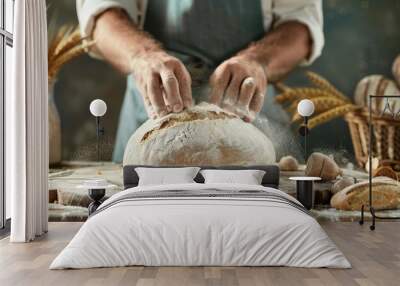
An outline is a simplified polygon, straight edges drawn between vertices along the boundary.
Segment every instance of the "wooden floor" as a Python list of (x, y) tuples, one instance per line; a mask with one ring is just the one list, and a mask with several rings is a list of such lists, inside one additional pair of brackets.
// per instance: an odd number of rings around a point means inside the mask
[(342, 223), (324, 222), (322, 224), (329, 235), (352, 263), (353, 268), (348, 270), (332, 269), (311, 269), (280, 267), (139, 267), (109, 268), (82, 270), (48, 270), (49, 264), (73, 236), (82, 224), (61, 222), (59, 223), (50, 223), (50, 230), (47, 235), (29, 244), (10, 244), (7, 238), (0, 241), (0, 286), (35, 285), (71, 286), (92, 285), (138, 285), (142, 286), (159, 285), (175, 286), (182, 285), (252, 285), (256, 286), (267, 285), (369, 285), (380, 285), (385, 286), (400, 285), (400, 222), (382, 222), (378, 224), (375, 233), (369, 230), (368, 225), (360, 226), (356, 223)]

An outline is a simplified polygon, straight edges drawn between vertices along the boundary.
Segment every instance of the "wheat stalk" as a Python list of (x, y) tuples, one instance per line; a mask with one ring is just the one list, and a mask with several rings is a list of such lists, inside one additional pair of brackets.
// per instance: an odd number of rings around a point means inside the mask
[(60, 56), (64, 53), (78, 45), (84, 40), (81, 36), (79, 28), (74, 29), (70, 34), (66, 35), (56, 48), (54, 55), (56, 57)]
[(86, 49), (91, 46), (95, 42), (83, 42), (84, 38), (82, 38), (78, 27), (64, 26), (60, 28), (51, 42), (48, 52), (48, 70), (49, 82), (53, 81), (55, 76), (61, 67), (63, 65), (67, 62), (85, 52)]
[(292, 88), (291, 88), (283, 83), (284, 82), (276, 82), (274, 85), (277, 91), (280, 91), (278, 92), (283, 93), (288, 92), (292, 90)]
[(349, 102), (349, 99), (342, 93), (338, 90), (327, 80), (321, 76), (313, 72), (309, 71), (305, 73), (307, 74), (306, 75), (311, 82), (317, 87), (326, 91), (329, 91), (332, 95), (345, 101)]
[(68, 26), (62, 26), (54, 36), (50, 43), (48, 50), (48, 59), (50, 59), (54, 55), (58, 45), (59, 45), (68, 29)]
[[(315, 109), (314, 113), (317, 114), (324, 112), (331, 109), (335, 107), (338, 107), (346, 104), (341, 100), (333, 97), (328, 96), (330, 97), (322, 96), (324, 97), (319, 97), (311, 99), (314, 105)], [(292, 123), (300, 121), (303, 118), (296, 112), (292, 117)]]
[(349, 112), (358, 108), (358, 107), (352, 104), (345, 104), (345, 105), (337, 107), (334, 108), (319, 115), (312, 118), (308, 123), (308, 127), (311, 129), (321, 124), (343, 115)]
[(74, 58), (84, 53), (86, 49), (87, 48), (93, 44), (95, 42), (86, 42), (88, 43), (81, 44), (65, 52), (60, 56), (55, 59), (52, 63), (51, 66), (49, 64), (49, 72), (48, 70), (49, 78), (49, 82), (54, 79), (54, 77), (62, 65)]
[[(295, 88), (276, 96), (275, 100), (279, 103), (283, 103), (294, 99), (304, 99), (306, 98), (311, 99), (317, 97), (335, 97), (331, 92), (317, 88)], [(347, 102), (347, 100), (342, 100), (343, 102)]]

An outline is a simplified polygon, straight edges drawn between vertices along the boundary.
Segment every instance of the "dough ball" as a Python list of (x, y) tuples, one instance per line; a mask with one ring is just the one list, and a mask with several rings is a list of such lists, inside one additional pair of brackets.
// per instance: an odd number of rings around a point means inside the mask
[(253, 125), (245, 122), (234, 114), (226, 111), (215, 105), (202, 103), (180, 113), (173, 113), (155, 120), (150, 119), (137, 129), (129, 140), (124, 153), (123, 165), (196, 165), (200, 166), (211, 165), (251, 165), (276, 163), (275, 151), (272, 143), (268, 137)]

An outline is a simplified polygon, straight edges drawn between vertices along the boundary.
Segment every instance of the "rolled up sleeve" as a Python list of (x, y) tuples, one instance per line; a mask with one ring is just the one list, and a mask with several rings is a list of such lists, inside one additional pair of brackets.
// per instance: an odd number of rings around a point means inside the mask
[(323, 23), (322, 0), (274, 0), (273, 3), (272, 8), (275, 20), (274, 23), (274, 28), (286, 22), (295, 21), (302, 23), (308, 27), (312, 40), (312, 49), (308, 58), (302, 62), (302, 65), (309, 65), (317, 59), (321, 55), (324, 44)]
[(120, 8), (126, 11), (132, 19), (134, 21), (136, 21), (138, 15), (138, 11), (137, 6), (134, 0), (76, 0), (76, 5), (78, 18), (82, 35), (85, 37), (91, 36), (95, 25), (95, 21), (97, 16), (107, 10), (111, 8)]

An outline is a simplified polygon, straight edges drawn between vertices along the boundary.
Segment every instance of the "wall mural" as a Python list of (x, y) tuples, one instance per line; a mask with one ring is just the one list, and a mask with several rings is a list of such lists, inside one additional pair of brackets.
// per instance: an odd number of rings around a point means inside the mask
[[(397, 44), (400, 40), (400, 36), (396, 29), (399, 21), (396, 12), (399, 8), (397, 1), (341, 1), (329, 0), (324, 2), (324, 27), (326, 42), (322, 56), (308, 69), (314, 71), (328, 79), (350, 99), (353, 95), (357, 82), (362, 78), (370, 74), (381, 74), (386, 77), (391, 77), (391, 66), (393, 60), (399, 52)], [(106, 63), (84, 54), (63, 67), (57, 75), (54, 88), (54, 100), (59, 112), (62, 129), (62, 156), (64, 160), (91, 160), (96, 158), (96, 153), (92, 150), (96, 143), (95, 122), (88, 112), (88, 106), (93, 99), (100, 98), (106, 101), (108, 106), (108, 111), (103, 121), (106, 131), (104, 139), (102, 157), (107, 160), (111, 160), (113, 152), (119, 118), (126, 85), (125, 77), (117, 72)], [(316, 128), (310, 135), (310, 147), (315, 150), (340, 151), (351, 159), (353, 152), (353, 148), (346, 123), (342, 120), (338, 119)], [(48, 1), (49, 36), (53, 35), (65, 24), (73, 26), (78, 25), (76, 10), (74, 1)], [(285, 142), (281, 156), (292, 153), (301, 160), (302, 154), (300, 147), (292, 148), (288, 145), (303, 144), (295, 129), (294, 136), (289, 137), (281, 131), (280, 124), (267, 127), (262, 122), (258, 125), (263, 129), (269, 129), (280, 138), (280, 143)], [(295, 86), (307, 85), (307, 81), (301, 69), (290, 75), (286, 82)], [(331, 129), (337, 130), (346, 136), (332, 136)]]
[[(84, 1), (48, 0), (49, 65), (49, 82), (50, 158), (51, 172), (90, 165), (98, 161), (106, 162), (107, 168), (80, 169), (73, 172), (76, 180), (89, 176), (102, 176), (121, 188), (121, 165), (139, 164), (150, 165), (245, 165), (278, 163), (282, 171), (295, 172), (304, 168), (306, 175), (319, 177), (335, 186), (323, 187), (317, 199), (322, 205), (329, 206), (330, 198), (355, 183), (354, 176), (343, 171), (364, 170), (368, 162), (367, 141), (364, 137), (367, 126), (367, 94), (400, 95), (400, 35), (398, 31), (400, 4), (397, 0), (379, 1), (363, 0), (351, 1), (323, 0), (323, 9), (325, 45), (320, 56), (308, 66), (298, 65), (299, 61), (314, 55), (311, 47), (302, 58), (302, 45), (299, 39), (304, 31), (299, 22), (287, 27), (293, 34), (289, 39), (299, 46), (291, 55), (281, 74), (275, 73), (274, 68), (267, 70), (249, 55), (263, 55), (263, 48), (268, 50), (272, 43), (259, 41), (265, 36), (263, 22), (272, 25), (279, 23), (279, 18), (271, 14), (263, 15), (259, 0), (248, 1), (244, 10), (242, 0), (229, 1), (229, 9), (222, 3), (216, 4), (211, 1), (174, 1), (148, 0), (146, 18), (118, 9), (114, 10), (117, 16), (126, 19), (136, 17), (137, 23), (148, 33), (133, 33), (131, 46), (121, 39), (121, 33), (111, 29), (114, 15), (97, 18), (95, 35), (87, 35), (87, 30), (93, 31), (93, 24)], [(396, 148), (390, 155), (374, 154), (376, 169), (383, 166), (382, 160), (398, 161)], [(352, 210), (346, 203), (347, 196), (337, 195), (333, 207), (337, 209)], [(68, 205), (78, 197), (58, 191), (57, 201)], [(399, 135), (382, 133), (382, 142), (389, 141), (398, 146)], [(88, 205), (88, 198), (80, 196), (78, 205)], [(142, 43), (143, 50), (134, 50), (135, 40)], [(164, 67), (169, 65), (174, 75), (172, 79)], [(395, 173), (399, 172), (398, 165), (392, 164), (390, 168)], [(197, 11), (209, 11), (207, 17)], [(161, 47), (169, 53), (157, 53)], [(382, 111), (383, 105), (378, 105), (375, 111)], [(90, 105), (96, 98), (99, 105)], [(152, 58), (146, 58), (148, 50)], [(239, 77), (249, 73), (253, 76)]]

